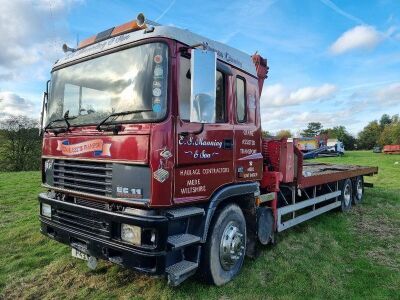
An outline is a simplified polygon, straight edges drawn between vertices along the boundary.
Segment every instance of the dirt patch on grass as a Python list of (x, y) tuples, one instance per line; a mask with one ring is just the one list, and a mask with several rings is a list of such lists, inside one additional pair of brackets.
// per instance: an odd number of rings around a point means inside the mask
[(381, 240), (392, 240), (400, 236), (400, 227), (399, 220), (393, 220), (384, 214), (383, 211), (372, 212), (372, 209), (361, 206), (359, 206), (353, 209), (352, 213), (356, 220), (355, 225), (355, 229), (358, 234), (363, 235), (368, 235)]
[[(61, 260), (52, 263), (39, 272), (12, 283), (6, 286), (0, 299), (52, 299), (53, 297), (82, 298), (97, 294), (101, 292), (106, 296), (111, 289), (115, 295), (116, 290), (126, 288), (128, 285), (133, 287), (128, 294), (132, 293), (145, 298), (150, 287), (154, 288), (154, 279), (146, 276), (141, 275), (128, 269), (124, 269), (106, 262), (102, 262), (99, 268), (95, 271), (84, 270), (83, 262), (73, 260), (69, 261)], [(120, 296), (128, 296), (121, 291)]]
[(362, 236), (368, 237), (368, 250), (365, 251), (365, 255), (374, 263), (396, 271), (400, 271), (400, 220), (395, 217), (389, 217), (386, 213), (398, 210), (399, 206), (386, 203), (382, 203), (374, 207), (358, 206), (352, 210), (352, 214), (355, 219), (355, 224), (354, 229), (357, 236), (364, 237)]
[(372, 250), (366, 251), (366, 255), (370, 258), (376, 263), (380, 265), (384, 266), (397, 271), (400, 271), (400, 243), (397, 243), (393, 245), (390, 245), (386, 248), (381, 247), (377, 247)]

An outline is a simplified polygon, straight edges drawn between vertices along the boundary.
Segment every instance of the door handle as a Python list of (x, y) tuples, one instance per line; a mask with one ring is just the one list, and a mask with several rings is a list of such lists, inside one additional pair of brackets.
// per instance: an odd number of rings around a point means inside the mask
[(223, 142), (222, 148), (225, 149), (229, 150), (233, 148), (233, 140), (231, 139), (224, 139)]

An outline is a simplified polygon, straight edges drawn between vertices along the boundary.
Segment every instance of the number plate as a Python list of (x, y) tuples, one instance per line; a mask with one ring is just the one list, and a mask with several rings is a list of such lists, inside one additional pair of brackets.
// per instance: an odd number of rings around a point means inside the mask
[(76, 249), (72, 248), (72, 257), (73, 257), (87, 261), (88, 261), (88, 255)]

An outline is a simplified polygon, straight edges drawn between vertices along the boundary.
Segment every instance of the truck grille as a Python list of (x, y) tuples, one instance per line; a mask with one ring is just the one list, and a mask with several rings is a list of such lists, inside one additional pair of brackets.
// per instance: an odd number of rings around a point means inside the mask
[(108, 203), (103, 202), (99, 202), (92, 200), (88, 200), (79, 198), (75, 198), (74, 202), (79, 205), (83, 206), (97, 209), (102, 210), (108, 210), (109, 206)]
[(85, 212), (81, 211), (78, 213), (64, 209), (57, 208), (54, 212), (53, 210), (52, 220), (57, 222), (65, 226), (68, 226), (81, 231), (85, 231), (92, 234), (96, 234), (101, 235), (105, 237), (111, 237), (111, 223), (99, 218), (92, 214), (86, 214)]
[(111, 196), (112, 192), (112, 164), (109, 164), (101, 162), (92, 162), (73, 160), (62, 160), (56, 159), (54, 162), (54, 186), (61, 188), (70, 189), (81, 192), (105, 196)]

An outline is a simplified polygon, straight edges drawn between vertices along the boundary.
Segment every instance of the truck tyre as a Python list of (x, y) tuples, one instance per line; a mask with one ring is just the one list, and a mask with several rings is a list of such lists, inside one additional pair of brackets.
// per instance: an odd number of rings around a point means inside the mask
[(202, 256), (202, 268), (201, 272), (205, 280), (215, 285), (220, 286), (230, 281), (240, 272), (244, 259), (246, 251), (246, 224), (244, 216), (238, 205), (230, 204), (221, 210), (215, 217), (210, 228), (206, 243), (204, 246)]
[(266, 207), (259, 207), (257, 211), (257, 234), (259, 242), (263, 245), (266, 245), (272, 241), (273, 241), (273, 233), (274, 219), (273, 214), (271, 209)]
[(364, 191), (363, 177), (361, 176), (357, 176), (354, 182), (354, 187), (353, 191), (354, 191), (353, 199), (353, 203), (356, 205), (361, 203), (363, 199)]
[(342, 193), (340, 198), (341, 200), (341, 210), (342, 212), (346, 212), (350, 210), (351, 208), (352, 200), (353, 196), (352, 187), (352, 183), (350, 179), (345, 179), (342, 186)]

